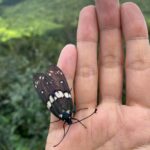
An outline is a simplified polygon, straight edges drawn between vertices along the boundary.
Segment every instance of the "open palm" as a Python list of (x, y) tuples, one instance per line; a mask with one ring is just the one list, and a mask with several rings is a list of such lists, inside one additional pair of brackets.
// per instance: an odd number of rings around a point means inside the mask
[[(88, 109), (78, 111), (75, 115), (76, 118), (81, 119), (92, 113), (97, 106), (97, 111), (93, 116), (81, 122), (87, 127), (86, 129), (79, 123), (71, 125), (70, 130), (61, 144), (56, 147), (52, 147), (60, 141), (63, 135), (63, 122), (59, 122), (51, 124), (49, 133), (47, 139), (46, 150), (50, 150), (54, 149), (59, 150), (134, 150), (150, 150), (150, 48), (148, 38), (148, 32), (144, 18), (139, 8), (134, 3), (126, 3), (119, 6), (117, 0), (96, 0), (96, 6), (86, 6), (80, 13), (77, 35), (77, 47), (70, 44), (65, 47), (62, 51), (58, 61), (58, 65), (63, 71), (66, 77), (70, 87), (73, 87), (72, 96), (76, 103), (77, 109), (88, 108)], [(122, 105), (122, 100), (123, 70), (125, 65), (126, 83), (126, 105)], [(125, 38), (126, 46), (126, 53), (125, 64), (124, 61), (124, 54), (122, 46), (122, 33)], [(55, 116), (51, 116), (51, 121), (56, 120)], [(98, 42), (100, 46), (98, 54), (97, 53)]]

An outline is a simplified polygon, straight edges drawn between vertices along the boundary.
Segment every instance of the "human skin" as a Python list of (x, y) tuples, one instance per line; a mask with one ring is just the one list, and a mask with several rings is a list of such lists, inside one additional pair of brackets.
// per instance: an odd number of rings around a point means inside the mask
[[(46, 145), (46, 150), (126, 150), (150, 150), (150, 50), (147, 27), (142, 13), (136, 4), (129, 2), (120, 5), (117, 0), (96, 0), (95, 6), (91, 5), (83, 8), (80, 13), (79, 17), (77, 33), (77, 41), (76, 46), (69, 44), (64, 47), (61, 53), (57, 64), (63, 71), (67, 79), (69, 85), (72, 90), (72, 96), (76, 103), (77, 109), (88, 108), (87, 110), (78, 111), (75, 115), (76, 118), (80, 119), (90, 114), (97, 106), (97, 111), (93, 116), (81, 122), (88, 128), (86, 129), (79, 123), (71, 125), (70, 130), (59, 146), (52, 147), (60, 141), (63, 135), (63, 121), (51, 124), (48, 135)], [(122, 92), (123, 80), (126, 82), (126, 105), (122, 105)], [(125, 40), (126, 56), (125, 58), (122, 46), (122, 36)], [(58, 119), (51, 114), (51, 122)], [(125, 69), (126, 79), (123, 79), (123, 69), (124, 71)], [(97, 51), (98, 42), (99, 43), (98, 54)]]

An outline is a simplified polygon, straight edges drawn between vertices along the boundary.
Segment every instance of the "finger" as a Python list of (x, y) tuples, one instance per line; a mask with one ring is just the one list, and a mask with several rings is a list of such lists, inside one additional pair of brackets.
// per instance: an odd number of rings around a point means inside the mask
[(75, 84), (75, 96), (76, 104), (78, 109), (96, 105), (97, 97), (97, 76), (98, 78), (97, 71), (97, 41), (98, 37), (97, 32), (98, 34), (96, 15), (94, 6), (87, 6), (81, 10), (79, 18), (77, 33), (77, 44), (78, 58), (76, 71)]
[(75, 46), (71, 44), (67, 44), (69, 45), (65, 46), (61, 53), (57, 63), (58, 67), (60, 67), (64, 74), (66, 78), (70, 89), (71, 89), (72, 99), (74, 99), (74, 92), (73, 92), (74, 90), (73, 83), (75, 75), (76, 64), (77, 58), (77, 51)]
[(142, 13), (136, 4), (132, 3), (126, 3), (122, 5), (121, 10), (122, 22), (123, 32), (125, 37), (126, 43), (126, 86), (127, 104), (130, 105), (134, 105), (138, 104), (150, 107), (150, 91), (149, 93), (150, 85), (150, 50), (148, 38), (148, 32), (146, 24), (144, 17)]
[[(74, 91), (73, 84), (75, 73), (76, 64), (77, 56), (77, 52), (75, 46), (71, 44), (67, 44), (69, 45), (65, 46), (61, 52), (60, 56), (58, 60), (57, 66), (62, 70), (66, 78), (69, 85), (69, 88), (72, 89), (71, 91), (72, 99), (74, 99), (74, 94), (73, 90)], [(53, 115), (51, 115), (51, 122), (57, 120), (59, 119), (57, 118)], [(56, 125), (58, 123), (54, 123), (56, 127)]]
[(102, 102), (112, 101), (116, 102), (121, 103), (122, 88), (123, 64), (123, 57), (122, 42), (121, 38), (120, 21), (120, 10), (119, 12), (120, 7), (118, 1), (119, 0), (96, 0), (96, 8), (98, 16), (98, 20), (100, 31), (100, 42), (99, 63), (99, 78), (100, 92), (100, 96), (102, 100)]

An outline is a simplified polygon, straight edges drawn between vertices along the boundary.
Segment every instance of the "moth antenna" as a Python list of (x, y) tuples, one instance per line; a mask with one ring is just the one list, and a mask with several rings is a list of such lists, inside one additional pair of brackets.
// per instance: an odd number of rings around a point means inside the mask
[(70, 94), (71, 92), (73, 88), (70, 88)]
[(77, 109), (76, 112), (83, 110), (89, 109), (87, 108), (80, 108), (82, 109)]
[(74, 113), (75, 113), (79, 111), (88, 109), (89, 108), (85, 108), (77, 109), (77, 111), (74, 107), (73, 112)]
[(80, 121), (80, 122), (90, 117), (97, 112), (97, 108), (95, 108), (94, 112), (90, 114), (90, 115), (86, 117), (81, 119), (81, 120), (77, 120), (79, 121), (72, 123), (74, 124), (79, 122)]
[(76, 120), (78, 121), (71, 124), (73, 124), (79, 122), (84, 128), (88, 128), (81, 122), (82, 121), (75, 118), (71, 118), (71, 119)]
[(59, 142), (60, 143), (58, 143), (52, 147), (57, 147), (63, 140), (67, 134), (70, 128), (70, 124), (66, 132), (65, 131), (65, 126), (66, 122), (65, 121), (63, 125), (64, 133), (64, 134), (62, 138)]

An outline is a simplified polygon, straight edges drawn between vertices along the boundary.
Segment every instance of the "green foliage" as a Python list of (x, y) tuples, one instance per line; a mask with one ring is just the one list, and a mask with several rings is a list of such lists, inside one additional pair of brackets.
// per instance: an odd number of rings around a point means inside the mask
[[(0, 79), (1, 86), (0, 87), (0, 120), (3, 122), (0, 126), (0, 130), (1, 134), (0, 141), (5, 141), (0, 143), (0, 149), (5, 150), (9, 149), (10, 144), (11, 146), (11, 150), (22, 149), (28, 150), (31, 149), (44, 149), (44, 144), (46, 139), (49, 123), (49, 114), (43, 106), (36, 94), (33, 86), (32, 79), (32, 75), (37, 72), (45, 70), (52, 62), (55, 63), (57, 58), (58, 54), (65, 43), (65, 40), (62, 40), (58, 35), (56, 31), (53, 31), (48, 34), (41, 37), (36, 35), (32, 35), (32, 37), (23, 37), (19, 39), (10, 40), (4, 43), (1, 43), (0, 48), (2, 50), (0, 53), (0, 66), (1, 70)], [(63, 35), (64, 29), (59, 30), (59, 34)], [(67, 39), (67, 36), (62, 36)], [(53, 37), (47, 35), (53, 35)]]
[[(93, 4), (92, 0), (81, 1), (71, 0), (70, 1), (64, 0), (14, 0), (15, 1), (7, 0), (0, 0), (0, 54), (0, 115), (0, 150), (29, 150), (33, 149), (40, 150), (44, 149), (46, 139), (49, 125), (49, 112), (45, 111), (45, 108), (40, 101), (34, 89), (32, 82), (32, 75), (37, 72), (44, 72), (51, 63), (56, 63), (60, 51), (66, 43), (75, 43), (77, 19), (80, 9), (87, 4)], [(149, 11), (143, 3), (142, 6), (147, 18), (147, 22), (149, 22)], [(123, 93), (125, 101), (125, 89)], [(148, 1), (146, 5), (148, 5)]]
[[(0, 79), (0, 134), (1, 132), (0, 141), (0, 150), (28, 150), (35, 149), (40, 150), (44, 149), (46, 139), (49, 125), (49, 113), (42, 104), (37, 95), (34, 89), (32, 81), (32, 76), (34, 73), (44, 71), (52, 63), (56, 63), (58, 55), (65, 44), (71, 42), (75, 43), (75, 30), (76, 20), (78, 12), (81, 7), (81, 2), (80, 7), (69, 15), (68, 14), (73, 8), (80, 6), (69, 2), (69, 5), (63, 0), (64, 2), (56, 0), (51, 1), (47, 0), (32, 0), (32, 2), (28, 0), (18, 1), (14, 4), (9, 1), (2, 0), (0, 6), (1, 11), (0, 22), (0, 66), (1, 70)], [(66, 5), (68, 8), (70, 4), (70, 9), (66, 10)], [(59, 9), (62, 2), (63, 8)]]
[[(23, 36), (32, 36), (32, 34), (41, 35), (45, 32), (46, 32), (53, 29), (57, 29), (65, 26), (68, 28), (72, 27), (71, 26), (76, 24), (78, 12), (83, 5), (87, 4), (91, 1), (90, 0), (86, 1), (87, 2), (79, 1), (78, 3), (74, 0), (66, 2), (66, 0), (50, 0), (52, 1), (46, 0), (31, 0), (33, 1), (27, 0), (21, 0), (20, 3), (18, 1), (17, 5), (13, 5), (13, 7), (9, 5), (4, 5), (6, 3), (5, 1), (7, 0), (2, 0), (5, 2), (5, 3), (0, 5), (1, 14), (0, 19), (0, 40), (2, 41), (6, 41), (13, 38), (20, 38)], [(60, 10), (60, 6), (61, 4), (61, 8)], [(68, 14), (69, 11), (69, 16)]]

